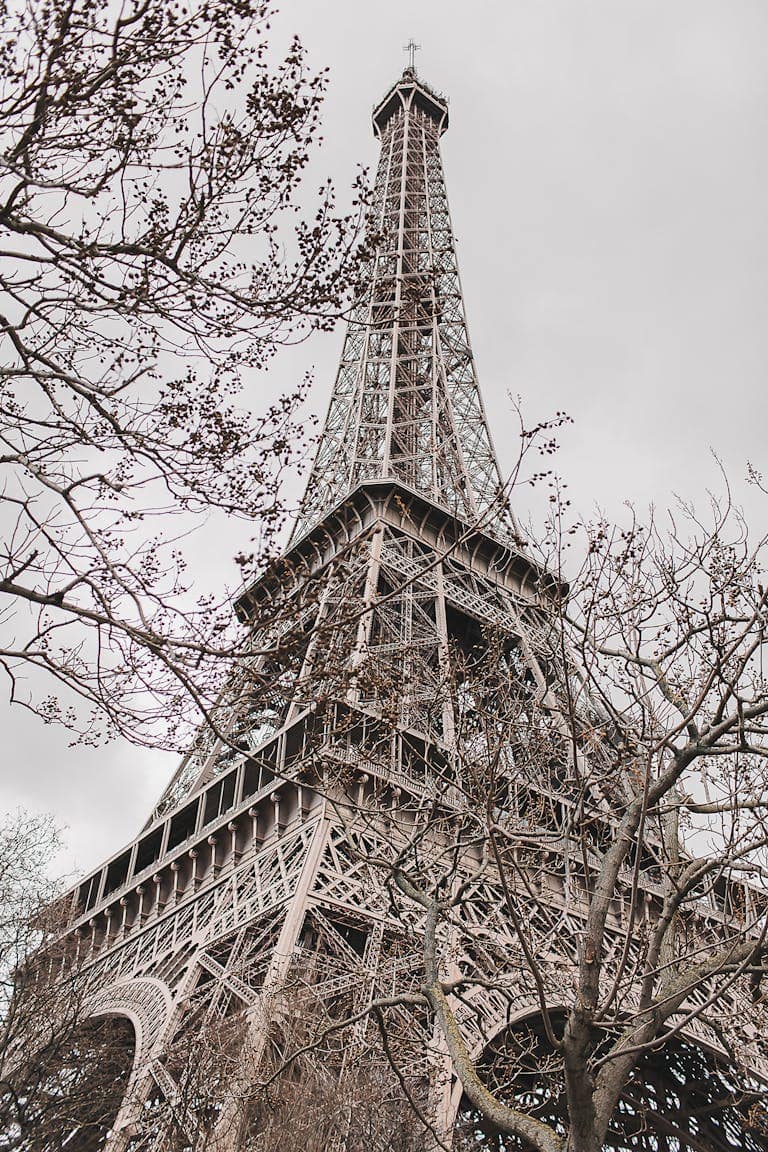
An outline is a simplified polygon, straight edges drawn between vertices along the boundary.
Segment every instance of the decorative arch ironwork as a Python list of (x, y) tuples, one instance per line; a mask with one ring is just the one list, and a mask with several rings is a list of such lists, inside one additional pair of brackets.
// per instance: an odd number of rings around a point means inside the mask
[[(768, 1152), (768, 1112), (765, 1085), (735, 1072), (723, 1057), (695, 1042), (677, 1035), (641, 1058), (618, 1103), (603, 1147), (605, 1152), (712, 1152)], [(503, 1030), (486, 1048), (481, 1061), (484, 1078), (503, 1100), (550, 1125), (563, 1136), (566, 1131), (566, 1102), (561, 1058), (548, 1043), (541, 1020), (537, 1015)], [(529, 1152), (527, 1143), (504, 1134), (478, 1114), (464, 1095), (459, 1105), (454, 1142), (454, 1152)]]

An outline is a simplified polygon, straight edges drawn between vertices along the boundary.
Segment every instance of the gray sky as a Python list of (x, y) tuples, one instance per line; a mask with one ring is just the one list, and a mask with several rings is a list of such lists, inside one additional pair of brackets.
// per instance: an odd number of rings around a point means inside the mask
[[(768, 4), (761, 0), (534, 0), (414, 3), (291, 0), (275, 24), (276, 44), (297, 30), (318, 66), (331, 65), (332, 84), (325, 111), (325, 140), (317, 170), (348, 184), (358, 160), (373, 169), (377, 156), (368, 114), (405, 65), (402, 47), (411, 36), (422, 45), (416, 64), (423, 79), (450, 98), (452, 124), (442, 144), (470, 329), (482, 388), (502, 462), (511, 464), (515, 451), (507, 392), (521, 396), (529, 423), (565, 409), (574, 419), (557, 462), (575, 506), (588, 514), (596, 503), (621, 516), (623, 500), (666, 507), (674, 493), (703, 503), (706, 488), (720, 485), (710, 446), (719, 453), (758, 533), (768, 530), (766, 503), (742, 485), (747, 459), (766, 470), (768, 324)], [(64, 868), (90, 868), (134, 836), (174, 767), (174, 759), (115, 744), (99, 750), (69, 749), (65, 733), (6, 708), (0, 807), (52, 811), (69, 829)], [(314, 364), (316, 409), (324, 412), (343, 335), (340, 330), (289, 353), (271, 369), (275, 390)], [(193, 547), (201, 588), (236, 582), (229, 558), (238, 545), (238, 535), (209, 532)], [(253, 389), (253, 405), (264, 403), (264, 379)]]

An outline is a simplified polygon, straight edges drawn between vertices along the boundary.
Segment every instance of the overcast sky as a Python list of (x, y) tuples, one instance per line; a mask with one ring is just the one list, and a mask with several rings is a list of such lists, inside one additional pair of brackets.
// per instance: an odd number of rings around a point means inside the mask
[[(357, 161), (374, 168), (378, 156), (368, 114), (405, 65), (403, 46), (411, 36), (422, 46), (416, 63), (422, 79), (450, 98), (451, 126), (443, 141), (443, 155), (471, 335), (482, 388), (503, 466), (516, 453), (507, 394), (520, 395), (530, 422), (564, 409), (576, 422), (563, 436), (559, 464), (575, 505), (588, 513), (597, 503), (619, 516), (623, 499), (665, 508), (674, 493), (702, 503), (707, 488), (720, 484), (710, 448), (721, 456), (758, 532), (768, 531), (767, 504), (742, 485), (748, 459), (765, 470), (768, 274), (768, 7), (766, 0), (530, 0), (370, 4), (359, 0), (290, 0), (273, 27), (277, 46), (298, 31), (317, 65), (332, 67), (319, 171), (332, 172), (339, 185), (350, 183)], [(0, 807), (51, 811), (69, 830), (63, 867), (89, 869), (135, 835), (173, 768), (173, 759), (115, 744), (99, 750), (68, 749), (66, 734), (25, 715), (6, 712)], [(342, 339), (338, 330), (275, 362), (269, 387), (278, 392), (294, 375), (315, 366), (315, 408), (324, 412)], [(235, 584), (234, 540), (206, 537), (194, 547), (201, 586)], [(251, 402), (262, 405), (266, 383), (258, 381)]]

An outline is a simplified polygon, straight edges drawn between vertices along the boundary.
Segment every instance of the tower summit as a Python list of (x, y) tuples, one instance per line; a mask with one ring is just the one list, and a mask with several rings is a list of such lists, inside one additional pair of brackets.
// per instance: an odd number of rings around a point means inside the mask
[(438, 140), (448, 127), (448, 103), (418, 78), (410, 65), (373, 111), (373, 127), (381, 149), (373, 197), (372, 226), (379, 239), (369, 280), (351, 315), (325, 425), (293, 537), (296, 541), (360, 483), (391, 478), (471, 523), (499, 519), (501, 512), (501, 479), (478, 386), (465, 315)]

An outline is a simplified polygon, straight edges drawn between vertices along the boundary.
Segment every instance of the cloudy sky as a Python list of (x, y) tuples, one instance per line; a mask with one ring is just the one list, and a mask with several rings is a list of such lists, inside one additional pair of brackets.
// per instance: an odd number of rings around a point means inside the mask
[[(369, 110), (401, 72), (408, 38), (422, 45), (416, 61), (421, 77), (450, 98), (451, 126), (442, 144), (471, 336), (501, 462), (511, 464), (515, 451), (508, 394), (521, 396), (529, 422), (565, 409), (576, 422), (563, 436), (558, 465), (575, 505), (587, 514), (598, 504), (619, 516), (624, 500), (665, 508), (676, 495), (703, 503), (706, 491), (721, 484), (710, 450), (719, 453), (758, 533), (768, 530), (767, 502), (743, 485), (747, 461), (766, 468), (768, 328), (768, 8), (764, 0), (534, 0), (374, 4), (361, 0), (288, 0), (273, 29), (278, 48), (294, 30), (301, 35), (316, 66), (330, 65), (332, 81), (325, 112), (325, 141), (317, 170), (348, 184), (358, 162), (376, 166)], [(15, 712), (6, 713), (0, 807), (52, 811), (68, 828), (63, 867), (89, 869), (135, 834), (174, 767), (169, 758), (119, 745), (96, 750), (68, 749), (65, 734)], [(253, 405), (313, 365), (317, 411), (324, 411), (343, 335), (339, 331), (302, 347), (274, 364), (272, 381), (253, 386)], [(201, 588), (234, 583), (234, 539), (201, 539), (195, 548)]]

